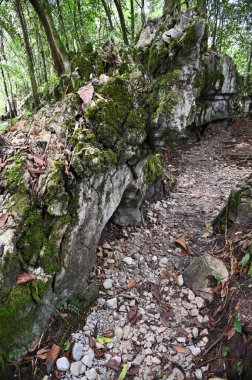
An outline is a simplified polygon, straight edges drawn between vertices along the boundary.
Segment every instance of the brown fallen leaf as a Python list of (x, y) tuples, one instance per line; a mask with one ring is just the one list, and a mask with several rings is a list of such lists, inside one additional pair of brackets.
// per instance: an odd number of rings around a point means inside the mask
[(36, 168), (31, 166), (27, 166), (27, 169), (30, 173), (35, 174), (42, 174), (43, 172), (44, 171), (39, 168)]
[(133, 279), (129, 281), (127, 285), (128, 289), (130, 289), (136, 286), (137, 283), (135, 279)]
[(112, 338), (114, 335), (115, 334), (111, 331), (105, 331), (107, 332), (103, 332), (101, 335), (104, 337)]
[(160, 315), (160, 323), (165, 327), (169, 327), (169, 320), (164, 317), (161, 317)]
[(7, 162), (0, 162), (0, 169), (6, 168), (5, 167), (7, 164)]
[(48, 352), (51, 350), (47, 348), (43, 348), (41, 349), (37, 352), (36, 357), (42, 360), (46, 360)]
[(114, 359), (110, 358), (112, 359), (109, 359), (107, 363), (106, 362), (105, 366), (115, 371), (119, 371), (121, 367), (120, 363)]
[(184, 353), (186, 350), (187, 349), (181, 346), (177, 346), (179, 345), (175, 346), (174, 345), (174, 349), (179, 353)]
[(127, 316), (128, 320), (131, 324), (132, 326), (136, 324), (137, 320), (138, 307), (137, 306), (133, 306), (129, 311)]
[(236, 331), (234, 327), (230, 325), (229, 325), (225, 335), (227, 336), (227, 340), (229, 340), (235, 335)]
[(177, 277), (177, 275), (170, 272), (165, 268), (160, 268), (160, 277), (166, 279), (176, 279)]
[(45, 165), (45, 161), (44, 161), (43, 157), (37, 154), (31, 155), (33, 154), (28, 154), (28, 159), (35, 162), (36, 164), (40, 166), (44, 166)]
[(65, 174), (67, 174), (68, 176), (69, 172), (69, 165), (67, 160), (65, 160), (65, 171), (64, 169)]
[(17, 277), (16, 284), (20, 284), (35, 280), (37, 279), (36, 275), (32, 273), (24, 273), (22, 274)]
[(47, 366), (47, 373), (50, 374), (54, 370), (55, 364), (56, 361), (60, 352), (60, 346), (54, 343), (51, 348), (50, 350), (47, 354), (46, 360)]
[(162, 301), (161, 300), (160, 285), (155, 283), (151, 283), (153, 282), (149, 283), (151, 284), (151, 292), (153, 296), (157, 301), (158, 302)]
[(175, 244), (179, 246), (183, 249), (185, 253), (190, 254), (189, 249), (187, 246), (185, 237), (182, 235), (176, 239)]
[(86, 85), (81, 87), (77, 92), (77, 93), (80, 97), (84, 103), (85, 106), (89, 106), (88, 105), (91, 101), (93, 97), (94, 92), (94, 88), (92, 82), (90, 82)]
[(4, 211), (0, 217), (0, 228), (4, 226), (7, 220), (9, 215), (7, 211)]

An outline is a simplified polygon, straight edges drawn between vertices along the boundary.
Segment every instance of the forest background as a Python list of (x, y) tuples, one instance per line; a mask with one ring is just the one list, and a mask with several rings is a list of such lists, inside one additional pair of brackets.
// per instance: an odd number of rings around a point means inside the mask
[(140, 31), (149, 20), (161, 17), (166, 8), (173, 8), (175, 12), (185, 11), (190, 7), (195, 8), (208, 19), (208, 41), (209, 49), (229, 54), (234, 60), (240, 73), (244, 76), (245, 86), (245, 92), (250, 93), (251, 79), (252, 41), (251, 35), (252, 27), (252, 2), (248, 0), (166, 0), (165, 4), (160, 0), (0, 0), (0, 114), (6, 112), (6, 105), (9, 111), (15, 102), (21, 102), (32, 95), (33, 104), (37, 109), (40, 105), (40, 95), (56, 85), (62, 75), (70, 75), (74, 69), (71, 63), (75, 56), (85, 56), (89, 49), (102, 54), (109, 48), (119, 60), (133, 55)]

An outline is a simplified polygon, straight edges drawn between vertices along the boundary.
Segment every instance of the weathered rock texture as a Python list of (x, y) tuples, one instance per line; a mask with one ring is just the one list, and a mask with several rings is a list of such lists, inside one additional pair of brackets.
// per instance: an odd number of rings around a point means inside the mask
[(250, 176), (247, 181), (242, 183), (237, 187), (231, 191), (226, 206), (214, 223), (214, 227), (217, 231), (235, 224), (242, 226), (246, 226), (247, 228), (252, 226), (252, 176)]
[(152, 91), (150, 96), (151, 130), (156, 143), (170, 142), (176, 137), (178, 132), (184, 132), (189, 125), (201, 126), (211, 121), (228, 118), (241, 112), (241, 97), (240, 92), (242, 81), (231, 58), (226, 55), (221, 55), (215, 52), (207, 51), (207, 28), (205, 20), (197, 16), (190, 15), (191, 11), (185, 14), (181, 14), (174, 26), (173, 20), (167, 20), (161, 25), (156, 23), (149, 25), (143, 30), (138, 43), (138, 59), (147, 70), (150, 76), (154, 78)]
[[(72, 94), (50, 107), (41, 109), (35, 116), (24, 123), (20, 122), (15, 129), (6, 134), (1, 144), (0, 231), (0, 342), (6, 349), (14, 342), (20, 347), (32, 341), (47, 322), (48, 316), (53, 313), (57, 299), (85, 293), (88, 276), (95, 262), (96, 246), (103, 228), (110, 218), (122, 225), (141, 223), (141, 204), (149, 181), (153, 181), (162, 170), (155, 156), (149, 156), (152, 146), (172, 141), (192, 123), (203, 124), (213, 119), (232, 115), (238, 112), (237, 101), (240, 79), (230, 58), (206, 51), (207, 37), (205, 20), (194, 14), (188, 13), (180, 16), (176, 23), (169, 18), (147, 27), (142, 33), (135, 54), (141, 71), (111, 78), (107, 81), (94, 80), (95, 90), (94, 98), (88, 107), (80, 107), (80, 100)], [(21, 283), (24, 273), (33, 274), (36, 278), (28, 282)]]

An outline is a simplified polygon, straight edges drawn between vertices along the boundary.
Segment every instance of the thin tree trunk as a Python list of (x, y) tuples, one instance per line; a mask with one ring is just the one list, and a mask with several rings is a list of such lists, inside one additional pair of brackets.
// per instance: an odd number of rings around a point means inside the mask
[(248, 57), (246, 66), (245, 83), (245, 88), (248, 90), (250, 82), (250, 73), (251, 69), (252, 53), (252, 41), (251, 41), (248, 53)]
[(43, 73), (43, 81), (46, 82), (48, 81), (47, 69), (46, 64), (45, 53), (44, 51), (43, 44), (39, 28), (38, 27), (38, 20), (36, 20), (36, 36), (38, 49), (41, 56), (41, 64), (42, 68), (41, 70)]
[(121, 28), (124, 42), (127, 46), (129, 45), (129, 41), (128, 40), (126, 24), (123, 12), (121, 5), (120, 0), (114, 0), (114, 3), (117, 9), (118, 14), (120, 21)]
[(106, 2), (106, 0), (101, 0), (102, 2), (103, 7), (105, 11), (106, 15), (108, 19), (111, 31), (115, 30), (114, 29), (113, 23), (112, 20), (110, 11), (108, 6)]
[(134, 42), (135, 36), (135, 13), (134, 4), (134, 0), (130, 0), (131, 16), (131, 33), (132, 39)]
[(214, 0), (215, 14), (215, 22), (213, 35), (213, 39), (212, 48), (215, 49), (216, 49), (217, 30), (218, 22), (219, 11), (218, 0)]
[(67, 51), (69, 51), (69, 47), (68, 38), (67, 36), (65, 27), (64, 22), (63, 16), (62, 14), (59, 0), (56, 0), (57, 9), (58, 11), (59, 23), (61, 30), (61, 31), (65, 38), (65, 40)]
[(163, 11), (163, 15), (165, 16), (170, 15), (174, 16), (175, 11), (176, 7), (176, 0), (165, 0), (164, 2)]
[(40, 21), (44, 28), (47, 38), (51, 53), (52, 58), (57, 75), (59, 76), (65, 73), (70, 73), (70, 63), (67, 54), (63, 45), (57, 32), (51, 16), (50, 10), (46, 1), (42, 0), (40, 2), (37, 0), (29, 0), (37, 14), (40, 20)]
[(146, 22), (145, 9), (145, 0), (141, 0), (141, 20), (142, 26), (143, 28)]
[(5, 96), (6, 96), (6, 100), (9, 106), (9, 110), (11, 121), (11, 125), (12, 123), (12, 118), (13, 112), (12, 107), (9, 96), (7, 84), (5, 77), (4, 72), (2, 67), (0, 67), (1, 74), (4, 86)]
[(17, 13), (21, 28), (22, 31), (25, 48), (27, 59), (29, 73), (31, 84), (34, 101), (36, 107), (38, 107), (40, 102), (39, 103), (39, 98), (37, 84), (35, 77), (34, 67), (34, 63), (32, 51), (29, 40), (27, 27), (20, 1), (21, 0), (15, 0), (15, 8)]

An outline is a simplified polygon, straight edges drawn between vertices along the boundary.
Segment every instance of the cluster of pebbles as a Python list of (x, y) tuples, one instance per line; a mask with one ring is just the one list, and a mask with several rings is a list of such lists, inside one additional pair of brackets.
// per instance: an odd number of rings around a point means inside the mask
[[(100, 380), (124, 378), (121, 371), (127, 368), (127, 379), (144, 380), (164, 379), (169, 380), (179, 380), (208, 379), (207, 367), (201, 364), (201, 355), (207, 346), (209, 338), (209, 310), (204, 300), (193, 293), (183, 282), (183, 269), (190, 263), (192, 256), (187, 256), (175, 242), (182, 234), (190, 250), (190, 255), (200, 255), (206, 253), (213, 243), (210, 224), (223, 207), (230, 191), (238, 182), (249, 174), (248, 168), (232, 164), (223, 157), (223, 145), (219, 133), (215, 133), (215, 127), (211, 127), (206, 140), (186, 151), (176, 167), (168, 167), (176, 174), (177, 183), (169, 198), (147, 206), (147, 224), (140, 228), (128, 228), (124, 230), (123, 238), (105, 243), (97, 249), (98, 266), (92, 276), (98, 276), (101, 285), (97, 303), (90, 311), (83, 329), (71, 335), (75, 343), (72, 351), (73, 363), (64, 358), (57, 359), (57, 367), (65, 373), (62, 379)], [(222, 130), (222, 139), (230, 139), (229, 130)], [(99, 337), (111, 337), (106, 341), (99, 341)]]
[[(60, 360), (67, 361), (67, 359), (59, 359), (57, 365), (60, 370), (70, 369), (65, 378), (86, 380), (107, 379), (116, 379), (124, 364), (128, 364), (128, 372), (135, 379), (202, 379), (205, 367), (196, 368), (194, 360), (199, 355), (208, 342), (208, 331), (207, 327), (209, 320), (206, 314), (205, 301), (183, 285), (183, 277), (177, 273), (167, 270), (168, 260), (166, 256), (145, 252), (141, 244), (145, 245), (145, 241), (150, 239), (150, 231), (145, 228), (145, 234), (137, 232), (131, 234), (127, 240), (122, 239), (114, 245), (105, 243), (99, 250), (99, 254), (104, 256), (104, 276), (98, 300), (98, 306), (89, 314), (84, 329), (72, 335), (75, 342), (72, 355), (76, 361), (64, 368), (60, 364)], [(102, 348), (90, 347), (90, 337), (105, 336), (111, 331), (112, 340), (108, 343), (102, 344)], [(128, 251), (128, 246), (134, 246), (134, 251), (129, 256), (124, 253)]]

